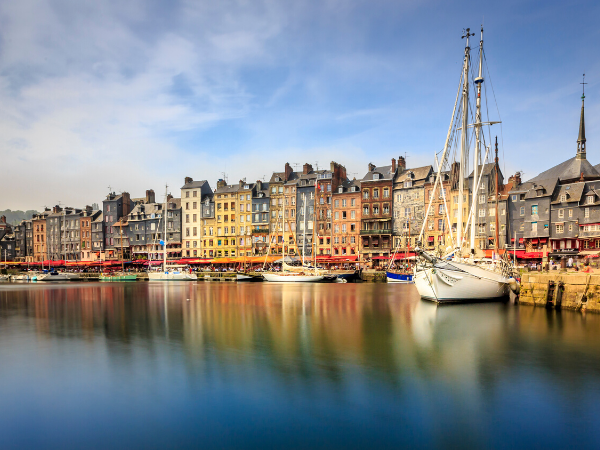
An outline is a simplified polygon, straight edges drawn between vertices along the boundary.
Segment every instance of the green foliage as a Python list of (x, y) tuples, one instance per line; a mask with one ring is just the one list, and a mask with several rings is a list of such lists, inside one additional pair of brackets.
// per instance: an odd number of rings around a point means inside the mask
[(33, 210), (22, 211), (20, 210), (13, 211), (9, 209), (0, 212), (0, 216), (6, 216), (6, 220), (8, 224), (14, 225), (18, 225), (22, 220), (26, 220), (31, 219), (33, 215), (38, 213), (37, 211)]

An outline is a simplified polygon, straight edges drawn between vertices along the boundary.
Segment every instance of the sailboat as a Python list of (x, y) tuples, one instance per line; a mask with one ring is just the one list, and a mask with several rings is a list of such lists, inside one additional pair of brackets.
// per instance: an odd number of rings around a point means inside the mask
[[(286, 247), (285, 232), (284, 230), (283, 250), (282, 267), (281, 272), (266, 272), (262, 274), (265, 281), (270, 282), (299, 283), (297, 282), (316, 282), (324, 280), (324, 275), (318, 269), (311, 267), (305, 265), (304, 257), (306, 247), (304, 238), (303, 242), (302, 266), (291, 266), (286, 263)], [(304, 213), (305, 229), (306, 231), (306, 200), (304, 197), (304, 204), (303, 208)], [(283, 221), (285, 224), (285, 208), (284, 206)]]
[(197, 275), (194, 273), (190, 273), (185, 270), (187, 266), (179, 265), (173, 265), (167, 266), (167, 228), (168, 194), (168, 186), (166, 186), (164, 208), (160, 218), (163, 219), (163, 238), (160, 242), (163, 248), (163, 257), (162, 270), (155, 272), (149, 271), (148, 273), (149, 281), (197, 281)]
[[(514, 277), (514, 270), (510, 260), (506, 258), (491, 268), (476, 265), (474, 260), (475, 246), (475, 221), (477, 206), (477, 195), (472, 195), (472, 203), (464, 232), (470, 227), (470, 251), (467, 257), (463, 257), (463, 248), (467, 243), (463, 236), (463, 195), (468, 152), (467, 139), (468, 128), (473, 127), (475, 131), (475, 146), (473, 168), (473, 192), (478, 193), (482, 177), (478, 172), (481, 152), (482, 126), (500, 122), (481, 122), (481, 89), (484, 80), (482, 74), (483, 42), (483, 28), (482, 26), (479, 50), (479, 65), (478, 76), (473, 80), (476, 87), (476, 100), (475, 123), (468, 125), (469, 103), (469, 68), (470, 56), (469, 37), (475, 35), (467, 28), (465, 34), (466, 42), (463, 66), (451, 121), (441, 159), (438, 163), (438, 169), (433, 191), (431, 195), (419, 237), (419, 244), (415, 250), (418, 256), (414, 272), (414, 281), (421, 298), (441, 303), (452, 302), (468, 302), (490, 300), (499, 300), (508, 296), (510, 290), (517, 291), (519, 286)], [(453, 139), (455, 126), (461, 133), (457, 229), (455, 245), (449, 254), (444, 257), (423, 250), (420, 246), (432, 203), (438, 187), (445, 202), (445, 191), (441, 187), (441, 173), (448, 157), (450, 145)], [(453, 239), (448, 210), (446, 210), (451, 239)], [(460, 114), (457, 114), (458, 99), (461, 98)]]

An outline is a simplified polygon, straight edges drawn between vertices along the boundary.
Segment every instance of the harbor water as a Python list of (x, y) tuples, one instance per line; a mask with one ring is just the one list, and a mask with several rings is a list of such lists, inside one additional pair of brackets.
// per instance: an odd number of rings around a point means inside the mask
[(378, 283), (314, 284), (291, 285), (264, 283), (92, 283), (50, 284), (0, 284), (0, 449), (269, 448), (598, 448), (600, 436), (596, 421), (600, 414), (600, 315), (497, 303), (439, 306), (419, 299), (414, 286)]

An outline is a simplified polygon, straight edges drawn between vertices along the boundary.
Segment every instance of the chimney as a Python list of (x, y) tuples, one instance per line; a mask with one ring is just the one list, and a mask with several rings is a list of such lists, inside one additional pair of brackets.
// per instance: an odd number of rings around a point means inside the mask
[(242, 180), (239, 180), (239, 184), (240, 188), (244, 188), (242, 187), (246, 184), (244, 180), (240, 179)]
[(62, 211), (62, 208), (58, 205), (57, 205), (53, 207), (52, 210), (53, 213), (58, 213)]
[(123, 211), (122, 216), (127, 216), (131, 211), (131, 203), (130, 194), (127, 192), (123, 192), (122, 195), (122, 202)]
[(257, 191), (261, 191), (262, 189), (262, 182), (261, 180), (257, 180), (256, 184), (257, 190)]
[(170, 194), (168, 194), (167, 197), (167, 203), (170, 202), (173, 198), (174, 197)]
[(194, 181), (193, 180), (191, 177), (185, 177), (184, 182), (185, 186), (186, 185), (190, 183)]
[(368, 165), (368, 171), (371, 172), (375, 170), (376, 166), (374, 164), (370, 163)]
[(306, 162), (303, 166), (303, 174), (306, 175), (312, 172), (313, 170), (313, 168), (311, 164), (307, 163)]
[[(151, 190), (146, 190), (146, 203), (155, 203), (155, 193), (153, 189), (149, 189)], [(185, 179), (187, 180), (189, 177)], [(191, 178), (190, 179), (191, 181)]]
[(515, 186), (517, 186), (521, 185), (521, 173), (517, 171), (514, 177)]
[(1, 217), (0, 215), (0, 223), (2, 223), (6, 224), (6, 216), (2, 215)]
[(217, 189), (222, 188), (228, 185), (226, 181), (222, 179), (218, 179), (217, 182)]
[(392, 158), (391, 163), (392, 161), (391, 168), (392, 173), (395, 173), (396, 169), (396, 159), (394, 158)]
[(293, 171), (289, 163), (286, 162), (285, 166), (285, 170), (284, 181), (285, 182), (289, 181), (293, 172)]
[(406, 170), (406, 162), (404, 157), (400, 156), (399, 155), (398, 162), (398, 171), (400, 172), (404, 172), (402, 171)]

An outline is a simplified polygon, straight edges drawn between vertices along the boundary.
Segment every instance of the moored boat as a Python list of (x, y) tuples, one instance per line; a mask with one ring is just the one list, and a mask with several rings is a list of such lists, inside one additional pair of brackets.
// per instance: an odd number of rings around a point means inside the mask
[(136, 274), (117, 272), (112, 273), (104, 273), (100, 274), (99, 281), (106, 282), (129, 281), (137, 281), (137, 276)]
[(386, 281), (389, 283), (399, 283), (410, 284), (414, 283), (413, 274), (404, 272), (398, 272), (387, 270), (386, 273)]

